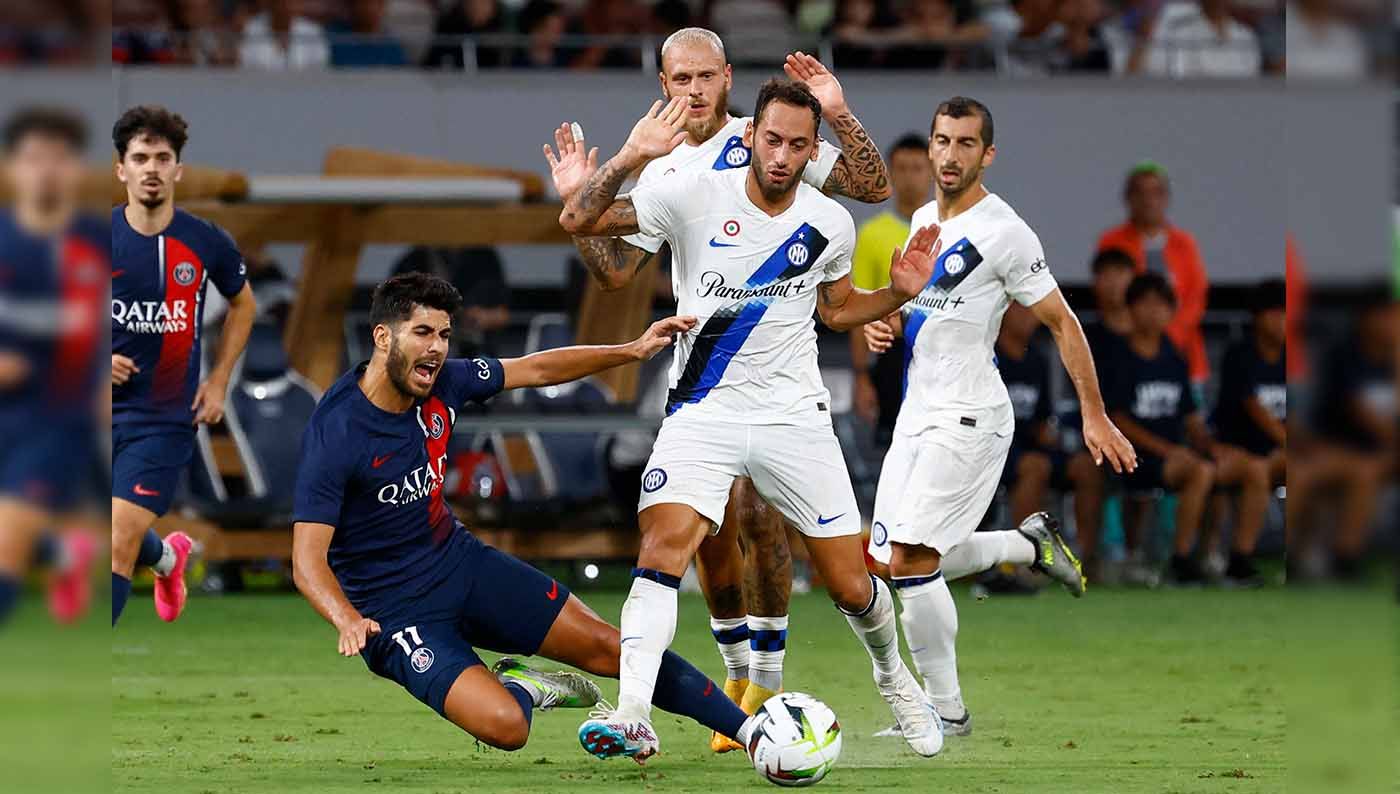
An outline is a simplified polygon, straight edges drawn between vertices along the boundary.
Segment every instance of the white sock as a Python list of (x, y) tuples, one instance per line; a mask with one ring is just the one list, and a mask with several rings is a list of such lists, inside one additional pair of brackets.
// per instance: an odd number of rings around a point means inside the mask
[(955, 645), (958, 623), (956, 608), (944, 576), (935, 573), (932, 581), (926, 581), (929, 577), (896, 577), (894, 581), (902, 606), (901, 619), (915, 668), (923, 679), (926, 695), (940, 707), (940, 714), (956, 718), (959, 710), (948, 711), (943, 707), (962, 703), (958, 680)]
[(872, 576), (874, 591), (871, 604), (858, 614), (845, 613), (849, 624), (870, 655), (876, 672), (884, 676), (890, 676), (899, 670), (903, 663), (900, 657), (893, 600), (888, 587), (882, 580)]
[(678, 608), (677, 588), (639, 577), (634, 580), (621, 614), (621, 636), (619, 710), (631, 716), (649, 719), (656, 680), (663, 655), (673, 640), (676, 629)]
[(713, 636), (725, 666), (727, 678), (731, 680), (741, 680), (748, 678), (750, 665), (750, 648), (748, 618), (712, 618), (710, 620)]
[(747, 620), (750, 636), (750, 658), (748, 676), (751, 682), (765, 689), (776, 692), (782, 690), (786, 637), (789, 621), (788, 616), (772, 617), (762, 617), (750, 615)]
[(155, 574), (162, 577), (169, 576), (173, 571), (175, 567), (177, 559), (176, 553), (168, 541), (162, 540), (162, 554), (160, 560), (151, 567)]
[(967, 540), (955, 547), (942, 557), (940, 569), (947, 580), (956, 580), (968, 575), (979, 573), (1004, 563), (1028, 565), (1034, 562), (1036, 557), (1036, 547), (1017, 530), (974, 532)]

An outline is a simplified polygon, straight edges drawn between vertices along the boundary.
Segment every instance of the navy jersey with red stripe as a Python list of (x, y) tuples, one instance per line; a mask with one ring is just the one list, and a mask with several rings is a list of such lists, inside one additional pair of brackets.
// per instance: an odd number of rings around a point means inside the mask
[(448, 448), (458, 409), (470, 401), (483, 402), (503, 390), (503, 366), (493, 358), (446, 360), (429, 395), (401, 414), (386, 412), (369, 401), (358, 384), (367, 364), (362, 364), (340, 378), (324, 395), (304, 433), (294, 500), (294, 521), (321, 523), (336, 527), (328, 553), (329, 565), (350, 602), (364, 614), (373, 614), (423, 594), (457, 568), (470, 544), (467, 532), (445, 503), (443, 490)]
[(0, 388), (0, 426), (23, 427), (27, 433), (37, 421), (51, 422), (55, 419), (91, 421), (104, 337), (100, 322), (102, 304), (106, 297), (108, 230), (102, 218), (80, 214), (63, 234), (37, 237), (20, 227), (9, 210), (0, 210), (0, 352), (17, 355), (26, 363), (29, 375), (9, 388)]
[(192, 405), (200, 374), (201, 325), (206, 287), (210, 280), (223, 296), (232, 297), (242, 289), (247, 278), (242, 258), (230, 236), (216, 225), (177, 208), (165, 231), (150, 237), (130, 228), (121, 205), (113, 209), (111, 220), (112, 291), (111, 310), (112, 353), (130, 357), (140, 371), (113, 392), (113, 422), (131, 421), (192, 423)]

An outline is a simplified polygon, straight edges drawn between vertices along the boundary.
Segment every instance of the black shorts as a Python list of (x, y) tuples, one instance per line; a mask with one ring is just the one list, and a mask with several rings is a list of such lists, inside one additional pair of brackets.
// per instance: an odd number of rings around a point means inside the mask
[(1073, 486), (1068, 477), (1068, 468), (1071, 456), (1060, 450), (1047, 449), (1036, 447), (1028, 447), (1013, 441), (1002, 474), (1002, 483), (1009, 488), (1014, 486), (1018, 475), (1018, 467), (1023, 456), (1028, 453), (1038, 453), (1049, 457), (1051, 468), (1049, 487), (1059, 491), (1070, 490)]

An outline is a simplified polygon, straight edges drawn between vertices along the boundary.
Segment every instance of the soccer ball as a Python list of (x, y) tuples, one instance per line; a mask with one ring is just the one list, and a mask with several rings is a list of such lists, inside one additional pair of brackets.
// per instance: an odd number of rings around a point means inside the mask
[(842, 743), (840, 728), (834, 713), (828, 706), (810, 695), (794, 692), (785, 692), (772, 697), (757, 710), (754, 716), (756, 721), (748, 745), (749, 755), (758, 774), (774, 784), (782, 786), (810, 786), (822, 780), (834, 765), (840, 754)]

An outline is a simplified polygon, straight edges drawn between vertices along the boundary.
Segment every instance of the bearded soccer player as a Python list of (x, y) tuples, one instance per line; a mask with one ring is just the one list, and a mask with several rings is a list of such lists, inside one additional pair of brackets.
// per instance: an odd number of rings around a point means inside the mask
[(941, 728), (900, 656), (890, 589), (866, 572), (858, 507), (830, 416), (830, 397), (819, 374), (813, 314), (834, 330), (845, 331), (896, 310), (922, 287), (931, 272), (937, 229), (921, 229), (891, 265), (891, 286), (873, 292), (853, 288), (849, 275), (855, 232), (851, 215), (800, 177), (816, 146), (822, 105), (804, 83), (772, 79), (761, 88), (754, 119), (745, 125), (744, 141), (752, 153), (750, 168), (697, 171), (655, 181), (620, 199), (616, 193), (629, 172), (674, 150), (685, 138), (686, 98), (674, 97), (665, 107), (659, 102), (639, 121), (617, 155), (597, 169), (576, 148), (560, 166), (566, 200), (560, 224), (577, 236), (643, 234), (666, 238), (674, 254), (674, 278), (681, 310), (704, 318), (677, 346), (665, 419), (643, 479), (639, 513), (642, 543), (631, 591), (622, 613), (623, 665), (618, 709), (583, 723), (580, 740), (593, 755), (644, 758), (660, 748), (650, 721), (656, 670), (676, 631), (679, 581), (704, 538), (720, 526), (734, 477), (745, 476), (797, 529), (830, 594), (871, 656), (876, 686), (892, 708), (910, 747), (923, 756), (935, 755), (942, 746)]
[[(600, 700), (597, 686), (577, 673), (542, 673), (507, 657), (487, 671), (475, 649), (549, 657), (597, 675), (618, 676), (620, 635), (562, 585), (530, 566), (479, 541), (455, 518), (444, 499), (447, 452), (459, 409), (471, 402), (484, 402), (505, 389), (540, 387), (574, 380), (617, 366), (650, 358), (695, 324), (694, 318), (674, 317), (654, 323), (639, 339), (624, 345), (565, 347), (508, 360), (447, 358), (452, 319), (462, 303), (457, 290), (438, 276), (410, 273), (393, 277), (375, 289), (371, 311), (374, 350), (370, 360), (349, 371), (324, 394), (305, 432), (295, 494), (293, 563), (295, 584), (317, 611), (337, 628), (341, 655), (361, 655), (372, 672), (396, 682), (437, 713), (484, 743), (510, 751), (526, 744), (534, 709), (595, 706)], [(699, 671), (675, 654), (666, 654), (657, 679), (657, 704), (740, 742), (747, 739), (747, 716)]]
[[(128, 202), (113, 209), (111, 218), (113, 465), (112, 502), (112, 570), (113, 626), (126, 604), (136, 566), (150, 566), (156, 575), (155, 606), (161, 620), (175, 621), (187, 602), (184, 569), (193, 541), (179, 531), (162, 540), (151, 524), (169, 509), (180, 474), (192, 458), (196, 425), (220, 423), (231, 373), (246, 343), (257, 309), (240, 254), (226, 231), (174, 206), (175, 187), (182, 174), (181, 155), (187, 140), (187, 123), (177, 114), (158, 106), (137, 106), (125, 112), (113, 127), (117, 177), (125, 184)], [(214, 363), (201, 383), (202, 320), (206, 288), (210, 281), (230, 301)]]
[(975, 532), (993, 499), (1012, 439), (1015, 417), (1006, 385), (998, 372), (993, 347), (1010, 300), (1023, 304), (1051, 331), (1080, 401), (1084, 440), (1097, 465), (1107, 461), (1119, 473), (1136, 467), (1134, 448), (1107, 417), (1090, 349), (1078, 320), (1067, 305), (1049, 269), (1038, 237), (1003, 199), (981, 184), (996, 155), (992, 115), (982, 102), (957, 96), (935, 108), (927, 154), (935, 172), (935, 199), (914, 213), (912, 225), (938, 224), (945, 246), (917, 297), (885, 321), (868, 326), (867, 340), (877, 352), (886, 349), (895, 334), (903, 333), (907, 360), (907, 389), (878, 484), (870, 553), (889, 566), (893, 585), (900, 593), (903, 627), (928, 698), (950, 736), (970, 733), (971, 721), (958, 684), (955, 649), (958, 619), (947, 581), (1005, 562), (1030, 565), (1064, 584), (1077, 597), (1085, 586), (1079, 563), (1060, 536), (1054, 518), (1041, 512), (1028, 517), (1018, 528), (995, 532)]
[(78, 451), (88, 448), (95, 433), (97, 361), (102, 341), (100, 323), (109, 233), (102, 219), (85, 214), (79, 208), (87, 130), (83, 120), (57, 108), (32, 107), (18, 111), (3, 125), (4, 174), (13, 198), (13, 208), (0, 211), (0, 622), (16, 604), (23, 575), (35, 564), (51, 569), (49, 604), (55, 619), (69, 623), (81, 617), (90, 599), (89, 565), (97, 549), (92, 537), (76, 531), (59, 537), (47, 531), (84, 490)]
[[(791, 590), (791, 560), (783, 514), (759, 496), (748, 476), (735, 478), (719, 533), (703, 541), (696, 557), (700, 582), (710, 610), (712, 632), (726, 668), (725, 692), (750, 714), (782, 688), (784, 657), (789, 628), (788, 606)], [(661, 48), (660, 86), (664, 97), (685, 100), (685, 140), (676, 149), (646, 164), (638, 178), (638, 186), (651, 185), (677, 175), (748, 168), (752, 152), (744, 137), (750, 119), (728, 114), (732, 74), (720, 36), (704, 28), (684, 28), (670, 35)], [(887, 172), (879, 151), (848, 107), (840, 83), (817, 59), (800, 52), (788, 56), (784, 67), (788, 77), (805, 81), (822, 106), (822, 117), (837, 134), (841, 149), (819, 139), (799, 171), (802, 181), (828, 195), (843, 195), (865, 202), (881, 202), (891, 195)], [(637, 234), (624, 236), (574, 237), (583, 263), (605, 289), (618, 289), (636, 277), (667, 241), (661, 236)], [(555, 131), (559, 155), (586, 144), (570, 124)], [(731, 246), (739, 228), (726, 228), (712, 246)], [(737, 749), (736, 745), (715, 734), (710, 744), (717, 753)], [(555, 168), (559, 161), (546, 146), (546, 156)], [(742, 535), (747, 553), (742, 553), (738, 536)]]

